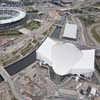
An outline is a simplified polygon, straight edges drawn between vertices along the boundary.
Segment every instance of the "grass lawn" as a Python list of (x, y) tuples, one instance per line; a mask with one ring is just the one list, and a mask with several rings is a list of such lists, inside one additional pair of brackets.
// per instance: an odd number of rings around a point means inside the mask
[(100, 2), (98, 2), (94, 4), (94, 6), (99, 7), (100, 7)]
[(6, 31), (0, 32), (0, 36), (14, 36), (21, 35), (23, 33), (16, 31), (18, 30), (10, 30)]
[(89, 16), (80, 16), (79, 19), (84, 22), (85, 25), (90, 25), (95, 23), (95, 19), (93, 17)]
[(94, 26), (91, 30), (91, 32), (93, 36), (98, 43), (100, 43), (100, 36), (96, 31), (96, 27), (98, 26)]
[(29, 13), (37, 13), (38, 11), (39, 10), (34, 10), (30, 8), (31, 9), (27, 9), (26, 12)]
[(17, 58), (18, 60), (20, 56), (19, 55), (15, 55), (15, 56), (9, 59), (2, 62), (4, 64), (2, 65), (7, 65), (17, 60)]
[(23, 56), (29, 52), (27, 51), (30, 51), (33, 47), (31, 43), (29, 43), (26, 47), (21, 50), (21, 53)]
[(26, 28), (31, 30), (36, 29), (38, 29), (41, 25), (41, 23), (37, 21), (32, 20), (32, 21), (25, 26)]
[(4, 20), (9, 18), (11, 17), (5, 17), (7, 16), (3, 17), (0, 17), (0, 20)]
[(26, 8), (26, 12), (29, 13), (38, 13), (38, 10), (34, 9), (34, 8), (30, 6)]

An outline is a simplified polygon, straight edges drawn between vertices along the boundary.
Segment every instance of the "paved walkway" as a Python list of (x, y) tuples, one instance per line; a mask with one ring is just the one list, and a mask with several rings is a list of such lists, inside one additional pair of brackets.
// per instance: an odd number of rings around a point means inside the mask
[(4, 68), (0, 66), (0, 73), (6, 82), (8, 82), (8, 83), (10, 87), (12, 92), (16, 99), (21, 100), (25, 100), (25, 97), (20, 94), (18, 90), (17, 92), (17, 89), (16, 89), (13, 81), (10, 76)]
[(19, 29), (19, 33), (20, 32), (27, 36), (31, 36), (32, 32), (32, 31), (26, 28), (21, 28), (23, 29)]

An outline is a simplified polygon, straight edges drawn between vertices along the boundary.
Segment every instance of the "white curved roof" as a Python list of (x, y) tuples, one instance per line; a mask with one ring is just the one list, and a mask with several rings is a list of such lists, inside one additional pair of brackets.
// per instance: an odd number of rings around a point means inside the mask
[[(69, 72), (69, 70), (71, 70), (70, 66), (74, 66), (81, 58), (82, 57), (82, 53), (79, 49), (75, 47), (75, 45), (68, 43), (59, 43), (54, 46), (53, 47), (51, 53), (52, 51), (52, 55), (53, 69), (54, 69), (56, 73), (58, 73), (62, 75), (63, 74), (67, 74), (65, 73)], [(65, 70), (66, 68), (67, 66), (67, 70)], [(62, 70), (64, 71), (61, 71)]]
[(41, 61), (42, 60), (51, 65), (52, 64), (52, 60), (51, 53), (52, 48), (57, 42), (49, 38), (47, 38), (39, 48), (37, 51), (37, 59), (38, 57)]
[(90, 50), (80, 50), (74, 45), (70, 43), (64, 43), (60, 41), (56, 41), (49, 38), (47, 38), (44, 42), (39, 48), (36, 52), (37, 52), (37, 59), (38, 59), (45, 62), (46, 63), (47, 63), (51, 66), (52, 66), (55, 72), (56, 73), (60, 75), (65, 75), (70, 73), (77, 74), (77, 73), (80, 74), (92, 72), (94, 71), (94, 65), (95, 51), (94, 49)]
[[(12, 8), (6, 8), (2, 10), (12, 11), (11, 10), (15, 11), (19, 13), (18, 15), (13, 17), (12, 15), (12, 18), (7, 19), (3, 20), (0, 20), (0, 24), (5, 24), (15, 22), (24, 18), (25, 18), (26, 14), (26, 13), (18, 9)], [(0, 9), (1, 9), (1, 8), (0, 7)]]

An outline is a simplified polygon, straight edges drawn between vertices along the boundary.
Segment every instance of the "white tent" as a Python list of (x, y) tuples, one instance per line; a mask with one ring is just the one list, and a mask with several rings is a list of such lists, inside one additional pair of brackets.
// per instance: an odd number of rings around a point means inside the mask
[(93, 72), (94, 72), (94, 62), (95, 52), (94, 48), (93, 50), (82, 50), (82, 51), (75, 47), (75, 45), (68, 43), (64, 43), (52, 40), (53, 39), (47, 38), (37, 51), (37, 59), (38, 59), (45, 62), (46, 63), (47, 63), (51, 66), (52, 66), (55, 72), (56, 73), (60, 75), (65, 75), (70, 73), (77, 74), (87, 74)]
[(81, 73), (85, 74), (86, 72), (86, 74), (94, 71), (94, 58), (95, 50), (83, 50), (81, 51), (72, 44), (66, 43), (62, 44), (60, 44), (54, 47), (53, 48), (51, 52), (52, 52), (52, 56), (53, 68), (56, 73), (61, 75), (65, 75), (65, 74), (70, 73), (77, 74), (75, 73), (79, 74), (83, 74)]
[(77, 37), (77, 25), (76, 24), (72, 24), (66, 23), (65, 26), (63, 37), (68, 38), (76, 39)]
[(50, 64), (51, 65), (52, 64), (52, 60), (51, 53), (52, 48), (57, 42), (49, 38), (47, 38), (39, 48), (36, 52), (37, 52), (37, 58), (40, 60), (45, 62), (46, 63)]

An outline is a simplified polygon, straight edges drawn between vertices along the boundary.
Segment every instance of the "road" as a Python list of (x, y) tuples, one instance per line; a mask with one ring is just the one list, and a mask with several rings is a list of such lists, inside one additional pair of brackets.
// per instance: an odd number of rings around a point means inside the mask
[[(55, 23), (56, 27), (52, 34), (51, 33), (51, 38), (54, 38), (59, 39), (62, 28), (64, 25), (66, 21), (66, 15), (65, 15), (61, 17), (60, 21), (56, 24)], [(62, 27), (61, 28), (61, 26), (62, 26)]]
[(21, 100), (25, 100), (25, 97), (21, 95), (17, 89), (16, 88), (13, 81), (10, 76), (5, 69), (1, 66), (0, 67), (0, 73), (6, 82), (8, 82), (8, 83), (10, 87), (12, 92), (16, 99)]

